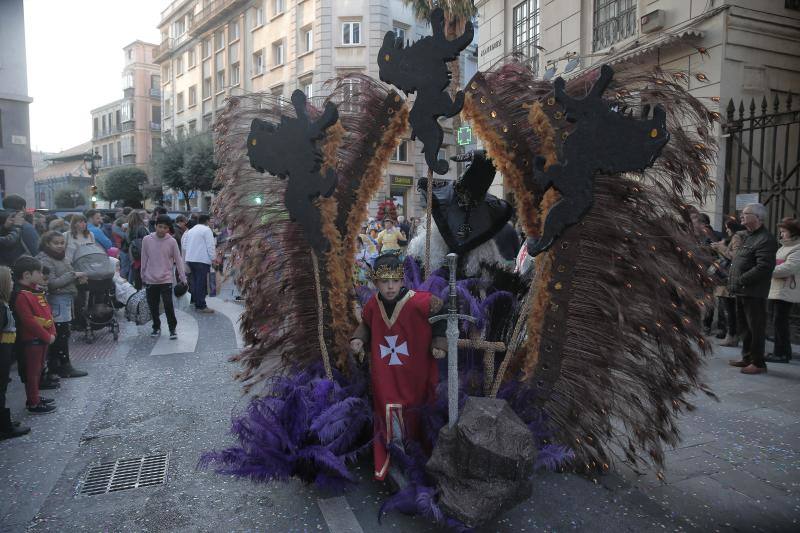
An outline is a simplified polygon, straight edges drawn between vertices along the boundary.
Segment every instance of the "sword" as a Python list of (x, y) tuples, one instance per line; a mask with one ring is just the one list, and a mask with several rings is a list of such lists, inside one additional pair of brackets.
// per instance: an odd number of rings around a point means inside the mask
[(448, 426), (452, 427), (458, 419), (458, 394), (459, 390), (458, 365), (458, 347), (459, 333), (458, 326), (459, 320), (467, 320), (475, 324), (478, 320), (470, 315), (458, 314), (456, 280), (457, 254), (451, 252), (447, 257), (450, 272), (449, 279), (449, 302), (447, 314), (429, 318), (429, 322), (432, 324), (441, 320), (447, 320), (446, 336), (448, 343)]

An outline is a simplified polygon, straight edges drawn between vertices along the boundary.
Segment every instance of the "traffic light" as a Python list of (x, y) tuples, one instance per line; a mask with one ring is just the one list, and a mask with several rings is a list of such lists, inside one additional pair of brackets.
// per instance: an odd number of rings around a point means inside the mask
[(91, 185), (90, 188), (90, 193), (92, 203), (97, 201), (97, 186), (95, 185)]

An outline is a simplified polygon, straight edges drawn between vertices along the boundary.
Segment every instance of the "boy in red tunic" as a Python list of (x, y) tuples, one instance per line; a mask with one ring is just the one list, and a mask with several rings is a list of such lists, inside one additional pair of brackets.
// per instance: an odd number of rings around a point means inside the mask
[(375, 260), (372, 279), (379, 292), (364, 306), (361, 323), (351, 339), (351, 348), (354, 353), (362, 353), (365, 345), (369, 346), (371, 380), (373, 397), (375, 438), (374, 443), (375, 479), (384, 480), (389, 469), (389, 456), (386, 446), (390, 441), (421, 440), (419, 407), (434, 401), (439, 369), (434, 359), (446, 356), (446, 342), (442, 320), (433, 327), (427, 320), (441, 310), (443, 301), (427, 292), (414, 292), (403, 287), (403, 264), (395, 254), (384, 254)]
[(39, 395), (39, 384), (48, 346), (54, 342), (56, 332), (50, 307), (41, 288), (46, 285), (41, 261), (29, 256), (21, 256), (14, 264), (13, 273), (19, 288), (13, 302), (13, 309), (16, 319), (17, 336), (24, 347), (25, 362), (27, 409), (30, 413), (41, 414), (55, 411), (55, 406), (51, 404), (52, 400), (43, 400)]

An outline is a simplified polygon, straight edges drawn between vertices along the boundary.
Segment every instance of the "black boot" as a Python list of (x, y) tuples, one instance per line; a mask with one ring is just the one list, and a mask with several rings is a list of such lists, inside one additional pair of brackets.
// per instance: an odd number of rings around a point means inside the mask
[(22, 436), (30, 432), (30, 428), (25, 426), (19, 425), (11, 422), (10, 415), (10, 409), (5, 408), (0, 411), (0, 440), (3, 440)]
[(71, 364), (68, 354), (67, 356), (62, 356), (61, 363), (59, 370), (59, 375), (63, 378), (74, 378), (87, 376), (89, 374), (87, 372), (75, 369)]

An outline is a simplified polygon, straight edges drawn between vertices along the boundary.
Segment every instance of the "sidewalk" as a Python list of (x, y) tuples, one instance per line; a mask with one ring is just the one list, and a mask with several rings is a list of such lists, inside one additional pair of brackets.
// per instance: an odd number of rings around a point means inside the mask
[[(195, 469), (202, 452), (232, 445), (228, 431), (231, 414), (242, 409), (247, 403), (232, 375), (239, 369), (227, 360), (239, 343), (230, 313), (222, 311), (225, 296), (208, 304), (221, 307), (214, 315), (186, 313), (179, 320), (179, 335), (193, 330), (192, 351), (171, 354), (161, 349), (169, 340), (149, 338), (149, 327), (125, 324), (119, 345), (102, 336), (89, 346), (78, 336), (73, 341), (74, 358), (91, 374), (86, 378), (67, 380), (60, 391), (50, 391), (60, 405), (57, 414), (34, 417), (20, 412), (24, 394), (15, 378), (8, 398), (16, 417), (33, 426), (31, 435), (0, 443), (0, 531), (299, 531), (428, 532), (441, 531), (427, 520), (391, 513), (379, 525), (377, 517), (385, 489), (371, 479), (369, 456), (354, 466), (360, 483), (346, 494), (324, 494), (295, 481), (263, 484)], [(621, 464), (595, 482), (577, 475), (538, 472), (534, 478), (532, 497), (479, 531), (494, 532), (542, 531), (747, 531), (786, 532), (800, 530), (800, 421), (796, 415), (800, 397), (800, 362), (770, 365), (767, 375), (746, 376), (726, 364), (738, 351), (717, 346), (707, 362), (706, 381), (721, 399), (696, 398), (697, 410), (680, 418), (684, 442), (667, 453), (663, 483), (651, 472), (640, 475)], [(101, 462), (138, 457), (163, 452), (170, 457), (165, 484), (91, 496), (76, 493), (89, 468)], [(328, 513), (334, 507), (338, 518), (347, 515), (356, 529), (341, 529)]]

